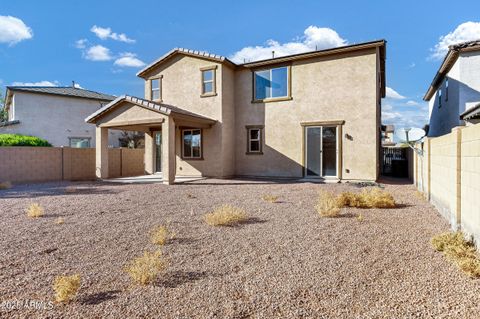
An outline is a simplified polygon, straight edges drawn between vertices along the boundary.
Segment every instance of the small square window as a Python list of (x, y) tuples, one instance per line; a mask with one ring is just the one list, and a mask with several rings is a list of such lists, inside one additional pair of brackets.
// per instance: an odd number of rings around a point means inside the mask
[(248, 139), (247, 144), (247, 154), (262, 154), (262, 128), (258, 127), (247, 127), (247, 135)]

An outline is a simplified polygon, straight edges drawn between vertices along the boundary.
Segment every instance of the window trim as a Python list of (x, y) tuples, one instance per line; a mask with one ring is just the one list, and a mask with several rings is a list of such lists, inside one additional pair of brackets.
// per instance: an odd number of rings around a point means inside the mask
[[(201, 128), (183, 128), (182, 126), (181, 131), (181, 156), (182, 160), (203, 160), (203, 129)], [(191, 131), (191, 132), (199, 130), (200, 132), (200, 155), (199, 157), (195, 157), (191, 156), (190, 157), (186, 157), (184, 153), (184, 133), (187, 131)], [(193, 148), (191, 145), (191, 153), (193, 156)]]
[[(201, 91), (200, 97), (209, 97), (216, 96), (217, 94), (216, 75), (216, 71), (218, 67), (217, 65), (212, 65), (214, 66), (209, 66), (200, 68), (200, 93)], [(210, 81), (205, 81), (208, 82), (212, 82), (213, 91), (205, 93), (204, 90), (204, 86), (205, 80), (204, 82), (203, 73), (207, 71), (212, 71), (213, 75), (212, 76), (212, 80)]]
[[(264, 125), (248, 125), (246, 126), (245, 126), (247, 134), (246, 145), (246, 155), (263, 155), (263, 151), (264, 129)], [(259, 130), (259, 137), (258, 142), (259, 140), (259, 150), (257, 151), (252, 151), (251, 148), (251, 136), (250, 134), (251, 130)], [(252, 141), (256, 141), (258, 140), (254, 140)]]
[[(252, 103), (263, 103), (283, 101), (291, 100), (293, 99), (292, 94), (292, 78), (291, 73), (292, 69), (291, 64), (282, 64), (271, 67), (253, 69), (251, 74), (252, 78)], [(256, 99), (255, 93), (256, 95), (255, 73), (262, 71), (275, 69), (280, 68), (284, 68), (282, 67), (287, 67), (287, 96), (281, 97), (277, 97), (261, 99)]]
[(69, 143), (69, 147), (71, 148), (75, 148), (77, 147), (72, 147), (71, 144), (72, 139), (79, 139), (86, 140), (84, 139), (88, 140), (88, 146), (85, 148), (91, 148), (91, 142), (92, 138), (90, 137), (71, 136), (68, 137)]
[(441, 87), (438, 91), (438, 108), (441, 108), (442, 106), (442, 91)]
[[(162, 102), (162, 99), (163, 75), (158, 76), (160, 77), (152, 78), (150, 80), (150, 99), (151, 101)], [(157, 90), (159, 91), (159, 99), (153, 99), (153, 91), (154, 91), (152, 84), (154, 80), (158, 80), (159, 82), (159, 88), (154, 90)]]

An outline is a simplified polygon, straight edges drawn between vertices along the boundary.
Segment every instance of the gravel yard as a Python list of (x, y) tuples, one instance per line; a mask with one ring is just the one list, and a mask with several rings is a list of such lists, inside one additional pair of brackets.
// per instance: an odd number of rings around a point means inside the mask
[[(426, 201), (417, 196), (412, 185), (384, 185), (400, 205), (394, 209), (345, 209), (343, 218), (320, 218), (314, 208), (319, 190), (354, 191), (360, 189), (350, 184), (324, 184), (229, 180), (205, 180), (192, 183), (172, 186), (156, 184), (51, 183), (16, 186), (9, 190), (0, 190), (0, 317), (45, 318), (358, 318), (478, 318), (480, 311), (480, 282), (467, 277), (431, 248), (429, 240), (434, 235), (448, 230), (448, 225)], [(162, 248), (169, 261), (169, 267), (154, 285), (142, 287), (133, 284), (124, 270), (126, 263), (146, 250), (152, 251), (158, 248), (147, 238), (151, 227), (168, 222), (177, 237)], [(52, 309), (19, 306), (9, 309), (15, 301), (33, 300), (46, 303), (53, 300), (52, 284), (56, 275), (81, 274), (82, 284), (76, 300), (67, 305), (54, 304)], [(221, 204), (231, 204), (245, 209), (251, 218), (248, 222), (236, 227), (211, 227), (204, 222), (203, 215)], [(45, 208), (45, 216), (37, 219), (27, 218), (25, 211), (27, 206), (36, 201)], [(279, 195), (279, 203), (269, 203), (260, 198), (266, 194)], [(65, 192), (66, 186), (79, 188), (75, 193)], [(59, 216), (64, 218), (64, 224), (54, 223)], [(363, 216), (363, 222), (356, 218), (359, 213)]]

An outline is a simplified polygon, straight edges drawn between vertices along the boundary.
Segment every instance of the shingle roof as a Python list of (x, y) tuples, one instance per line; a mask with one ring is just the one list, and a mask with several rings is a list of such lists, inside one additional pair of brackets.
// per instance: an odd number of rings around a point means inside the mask
[(160, 103), (155, 103), (151, 101), (144, 99), (132, 96), (126, 95), (122, 95), (117, 98), (113, 101), (98, 110), (86, 118), (85, 121), (91, 123), (99, 116), (120, 103), (125, 101), (147, 108), (154, 110), (165, 115), (169, 115), (173, 113), (181, 114), (209, 121), (213, 123), (216, 121), (207, 117), (194, 113), (187, 111), (172, 105)]
[(59, 95), (93, 99), (100, 100), (110, 101), (115, 99), (116, 97), (112, 95), (105, 94), (93, 91), (72, 87), (51, 87), (29, 86), (7, 86), (7, 89), (13, 91), (19, 91), (36, 93), (47, 94)]
[(480, 103), (478, 103), (478, 104), (462, 113), (460, 116), (460, 119), (463, 120), (480, 119)]

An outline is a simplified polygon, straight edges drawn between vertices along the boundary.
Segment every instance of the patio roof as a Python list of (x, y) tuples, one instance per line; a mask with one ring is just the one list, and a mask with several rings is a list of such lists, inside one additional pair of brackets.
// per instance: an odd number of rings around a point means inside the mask
[(97, 119), (117, 106), (124, 102), (127, 102), (159, 113), (165, 115), (179, 115), (184, 117), (193, 118), (209, 124), (214, 124), (216, 121), (210, 118), (191, 112), (182, 109), (175, 106), (161, 103), (155, 103), (151, 101), (140, 98), (127, 95), (122, 95), (110, 103), (101, 108), (86, 118), (84, 122), (91, 123), (95, 123)]

